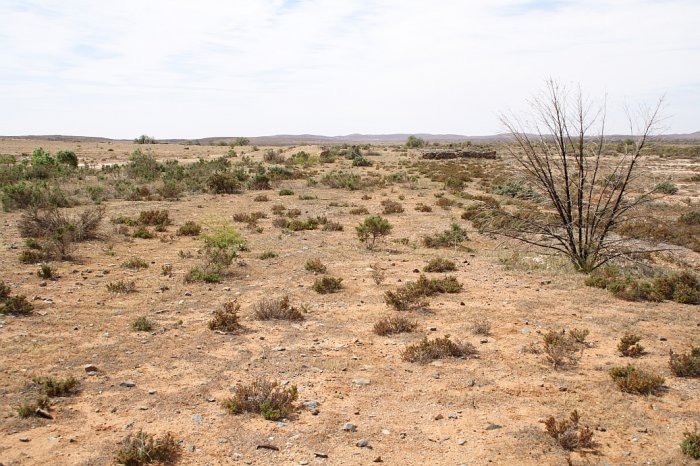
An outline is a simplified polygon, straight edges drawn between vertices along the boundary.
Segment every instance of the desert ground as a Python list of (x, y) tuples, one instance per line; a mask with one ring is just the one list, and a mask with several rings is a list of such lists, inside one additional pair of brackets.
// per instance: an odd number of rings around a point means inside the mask
[[(95, 172), (61, 185), (69, 193), (101, 182), (102, 166), (126, 163), (137, 148), (162, 163), (177, 159), (180, 165), (221, 158), (247, 169), (271, 151), (288, 161), (302, 150), (311, 158), (297, 167), (303, 176), (271, 181), (271, 189), (227, 194), (185, 191), (173, 200), (150, 194), (133, 200), (107, 194), (96, 201), (106, 210), (96, 238), (77, 243), (70, 260), (47, 260), (57, 279), (37, 277), (38, 264), (18, 261), (25, 242), (18, 228), (24, 208), (0, 213), (0, 279), (35, 306), (30, 316), (0, 315), (1, 465), (111, 465), (126, 436), (141, 430), (157, 437), (170, 432), (179, 445), (178, 464), (347, 465), (382, 463), (395, 465), (578, 464), (694, 464), (679, 448), (684, 434), (700, 422), (700, 379), (674, 376), (669, 369), (669, 349), (680, 353), (700, 344), (699, 306), (672, 302), (623, 301), (606, 290), (584, 285), (585, 275), (577, 272), (560, 256), (480, 231), (460, 215), (480, 195), (517, 206), (520, 201), (493, 194), (493, 178), (508, 176), (512, 168), (502, 147), (494, 146), (498, 159), (421, 160), (419, 151), (398, 146), (376, 145), (363, 149), (372, 166), (355, 167), (341, 155), (333, 163), (318, 163), (322, 146), (248, 147), (208, 146), (177, 144), (138, 145), (126, 142), (84, 142), (2, 139), (0, 152), (22, 160), (40, 146), (51, 154), (67, 148)], [(639, 170), (648, 180), (672, 179), (679, 192), (654, 202), (655, 212), (672, 214), (700, 206), (700, 182), (689, 180), (700, 171), (700, 158), (682, 156), (662, 157), (652, 149)], [(187, 220), (202, 225), (204, 235), (223, 222), (234, 226), (247, 243), (218, 283), (184, 280), (189, 271), (204, 260), (203, 239), (176, 233)], [(240, 387), (259, 379), (275, 381), (299, 391), (292, 411), (274, 421), (255, 413), (229, 414), (222, 403)], [(421, 273), (430, 278), (456, 277), (462, 291), (431, 296), (427, 306), (399, 312), (385, 303), (385, 293), (419, 279)], [(38, 394), (34, 377), (75, 377), (79, 384), (70, 396), (53, 397), (47, 411), (52, 419), (19, 416), (16, 408)], [(423, 362), (406, 362), (402, 351), (412, 343), (445, 336), (474, 345), (475, 355)], [(593, 434), (593, 447), (567, 451), (545, 431), (545, 418), (565, 419), (575, 409)], [(573, 329), (590, 331), (575, 361), (555, 369), (541, 349), (545, 333)], [(621, 392), (607, 371), (630, 363), (664, 376), (663, 388), (648, 396)], [(303, 312), (303, 321), (255, 320), (253, 307), (263, 299), (285, 297)], [(700, 253), (680, 246), (644, 259), (658, 266), (700, 273)], [(152, 209), (167, 210), (172, 221), (148, 238), (134, 238), (134, 227), (118, 221)], [(382, 215), (394, 228), (371, 250), (359, 241), (355, 227), (370, 214)], [(323, 217), (343, 228), (293, 231), (274, 222), (296, 208), (300, 219)], [(210, 330), (211, 313), (234, 301), (240, 305), (240, 330), (232, 332)], [(400, 315), (417, 323), (415, 331), (380, 337), (372, 329), (381, 318)], [(449, 229), (455, 223), (465, 230), (469, 238), (454, 247), (428, 248), (422, 239)], [(318, 181), (333, 170), (356, 173), (372, 182), (353, 190), (335, 188)], [(450, 191), (431, 173), (458, 167), (472, 175), (459, 192)], [(646, 352), (640, 358), (623, 358), (616, 347), (626, 332), (638, 334)], [(342, 277), (342, 289), (322, 295), (312, 285), (323, 276)], [(427, 263), (438, 256), (455, 262), (457, 270), (443, 273), (422, 272)], [(111, 293), (106, 285), (121, 281), (135, 283), (135, 293)], [(263, 212), (266, 216), (246, 224), (232, 220), (235, 214)], [(306, 261), (317, 258), (328, 268), (325, 274), (305, 270)], [(153, 324), (149, 331), (134, 331), (131, 324), (142, 316)], [(399, 202), (404, 212), (383, 214), (385, 200)], [(96, 204), (75, 194), (84, 201), (64, 211), (77, 213)], [(135, 258), (144, 260), (147, 267), (127, 268), (124, 263)], [(485, 321), (491, 329), (475, 333), (475, 324)], [(431, 212), (415, 210), (419, 204), (431, 207)]]

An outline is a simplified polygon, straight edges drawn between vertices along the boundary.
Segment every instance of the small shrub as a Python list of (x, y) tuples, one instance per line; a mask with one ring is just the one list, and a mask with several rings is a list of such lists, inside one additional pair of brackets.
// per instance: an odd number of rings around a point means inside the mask
[(127, 260), (120, 265), (125, 268), (137, 270), (140, 269), (144, 269), (149, 267), (148, 263), (144, 259), (134, 257)]
[(155, 209), (155, 210), (140, 211), (138, 222), (140, 225), (157, 226), (164, 225), (162, 226), (170, 225), (171, 221), (168, 210), (159, 210)]
[(421, 212), (432, 212), (432, 207), (422, 203), (418, 203), (415, 207), (415, 210)]
[(120, 280), (116, 282), (111, 282), (106, 285), (108, 291), (112, 293), (116, 293), (125, 294), (132, 293), (136, 291), (136, 286), (134, 281), (128, 281)]
[(279, 255), (278, 254), (272, 251), (265, 251), (258, 256), (259, 259), (264, 260), (265, 260), (277, 257)]
[(640, 369), (631, 365), (624, 367), (614, 367), (608, 372), (620, 390), (627, 393), (646, 395), (656, 393), (660, 391), (665, 381), (663, 377), (654, 373)]
[(490, 333), (491, 327), (491, 323), (486, 319), (479, 319), (472, 322), (471, 328), (471, 332), (475, 335), (488, 336)]
[(48, 410), (50, 406), (51, 402), (48, 396), (41, 396), (34, 400), (25, 402), (16, 408), (17, 413), (20, 418), (26, 418), (39, 415), (38, 412), (40, 410)]
[(684, 432), (684, 437), (681, 443), (681, 450), (683, 454), (688, 456), (696, 460), (700, 460), (700, 433), (696, 425), (693, 432)]
[(222, 172), (211, 175), (207, 181), (207, 184), (211, 192), (215, 194), (233, 194), (240, 193), (242, 189), (241, 183), (234, 173)]
[(363, 207), (356, 207), (358, 208), (353, 208), (349, 210), (349, 213), (352, 215), (365, 215), (369, 214), (369, 212), (367, 208)]
[(239, 414), (247, 412), (258, 413), (268, 420), (278, 420), (283, 418), (294, 412), (295, 408), (294, 403), (298, 398), (298, 391), (295, 385), (284, 387), (277, 382), (259, 379), (248, 385), (236, 385), (233, 397), (223, 400), (223, 407), (231, 414)]
[(638, 357), (644, 354), (644, 348), (637, 343), (643, 338), (641, 336), (631, 333), (626, 333), (621, 339), (617, 347), (618, 351), (625, 357)]
[(700, 225), (700, 210), (694, 210), (687, 212), (683, 214), (679, 217), (679, 222), (688, 225)]
[(430, 260), (429, 262), (423, 269), (424, 272), (439, 273), (441, 272), (454, 271), (456, 270), (456, 265), (453, 261), (439, 257)]
[(426, 145), (426, 141), (424, 139), (417, 137), (413, 135), (410, 135), (407, 140), (405, 144), (407, 148), (420, 148), (425, 146)]
[(656, 185), (655, 191), (665, 194), (670, 195), (675, 195), (678, 191), (678, 187), (674, 183), (669, 180), (666, 180)]
[(135, 331), (148, 332), (152, 330), (154, 325), (152, 321), (150, 321), (146, 316), (142, 316), (133, 321), (131, 325), (131, 329)]
[(31, 314), (34, 308), (32, 304), (28, 301), (24, 295), (18, 295), (16, 296), (12, 296), (5, 298), (3, 306), (1, 309), (2, 314), (17, 316), (26, 316)]
[(425, 336), (420, 342), (410, 345), (404, 349), (401, 355), (405, 361), (412, 362), (426, 363), (434, 360), (450, 358), (463, 358), (475, 356), (477, 352), (473, 345), (467, 342), (453, 341), (447, 336), (430, 340)]
[(380, 285), (384, 282), (385, 278), (385, 272), (378, 263), (377, 264), (373, 264), (370, 266), (371, 270), (371, 276), (376, 285)]
[(324, 222), (322, 230), (325, 231), (343, 231), (344, 227), (341, 223), (332, 221), (329, 221), (325, 223)]
[(240, 310), (240, 305), (235, 301), (223, 303), (222, 308), (214, 311), (214, 315), (208, 324), (209, 329), (229, 333), (233, 333), (242, 329), (239, 319), (238, 313)]
[(172, 277), (173, 272), (173, 268), (172, 264), (163, 264), (161, 267), (161, 275), (169, 277)]
[(450, 229), (432, 236), (425, 236), (423, 239), (423, 244), (429, 248), (456, 247), (466, 240), (468, 239), (467, 232), (457, 224), (452, 223)]
[(322, 274), (327, 272), (327, 268), (322, 262), (319, 258), (313, 258), (307, 260), (304, 266), (305, 270), (316, 273)]
[[(211, 269), (207, 267), (201, 267), (197, 266), (192, 268), (184, 275), (184, 282), (187, 283), (197, 282), (210, 283), (220, 283), (223, 279), (222, 272)], [(214, 267), (214, 269), (218, 269), (220, 267)]]
[(388, 316), (375, 323), (373, 330), (375, 334), (383, 336), (404, 333), (414, 332), (418, 326), (417, 322), (408, 319), (402, 316), (391, 317), (393, 316)]
[(387, 291), (384, 296), (386, 304), (399, 311), (420, 308), (427, 306), (427, 300), (424, 298), (440, 293), (457, 293), (461, 291), (462, 286), (454, 276), (448, 276), (441, 279), (428, 279), (422, 274), (416, 282), (410, 282), (406, 284), (394, 291)]
[(37, 276), (43, 279), (48, 280), (54, 280), (58, 279), (56, 269), (48, 264), (43, 263), (45, 264), (41, 264), (39, 269), (37, 272)]
[(295, 209), (291, 209), (287, 210), (286, 215), (288, 218), (292, 219), (301, 216), (302, 212), (300, 209), (299, 209), (293, 208)]
[(0, 281), (0, 302), (2, 302), (6, 300), (10, 295), (11, 291), (11, 287), (4, 282), (5, 281)]
[(442, 208), (443, 209), (448, 210), (457, 203), (453, 200), (445, 197), (440, 197), (436, 202), (437, 206)]
[(576, 340), (564, 332), (550, 331), (543, 335), (543, 351), (548, 362), (556, 369), (560, 368), (566, 365), (575, 365), (578, 361), (580, 357), (580, 351), (581, 347), (577, 344)]
[(155, 235), (152, 231), (145, 227), (141, 226), (140, 226), (133, 231), (131, 235), (134, 238), (147, 239), (151, 239), (155, 237)]
[(295, 219), (287, 221), (285, 227), (286, 228), (291, 231), (299, 231), (314, 230), (318, 227), (319, 223), (318, 219), (313, 218), (309, 217), (308, 219), (302, 220)]
[(290, 196), (294, 194), (294, 191), (288, 188), (284, 188), (280, 190), (278, 194), (281, 196)]
[(253, 308), (254, 315), (257, 320), (277, 320), (300, 321), (304, 320), (304, 316), (300, 310), (290, 305), (288, 296), (277, 299), (263, 299), (254, 305)]
[(669, 367), (673, 374), (678, 377), (700, 377), (700, 348), (692, 347), (689, 352), (677, 354), (670, 350)]
[(325, 294), (334, 293), (342, 289), (342, 283), (343, 279), (329, 276), (325, 276), (316, 280), (312, 286), (313, 290), (320, 294)]
[(61, 150), (56, 153), (56, 162), (67, 165), (73, 168), (78, 168), (78, 159), (75, 153), (71, 150)]
[(162, 464), (172, 464), (176, 462), (180, 455), (180, 446), (169, 432), (159, 439), (140, 430), (134, 434), (129, 434), (122, 442), (122, 447), (115, 453), (115, 463), (126, 466), (138, 466), (155, 463)]
[(377, 240), (389, 234), (393, 227), (387, 220), (379, 216), (368, 216), (360, 225), (356, 226), (357, 235), (360, 241), (366, 245), (367, 249), (372, 250), (375, 246)]
[(587, 346), (586, 339), (591, 332), (587, 329), (583, 329), (573, 328), (568, 331), (569, 337), (575, 342), (581, 345)]
[(578, 413), (575, 409), (570, 415), (570, 417), (561, 421), (557, 421), (552, 415), (544, 421), (546, 433), (554, 439), (564, 449), (570, 451), (585, 449), (589, 449), (593, 447), (593, 432), (586, 426), (579, 426), (580, 417)]
[(533, 191), (531, 187), (518, 182), (510, 182), (503, 185), (499, 185), (494, 191), (494, 194), (520, 199), (533, 199), (538, 197), (537, 193)]
[(261, 194), (254, 197), (253, 201), (258, 202), (268, 202), (269, 200), (268, 196), (264, 194)]
[(182, 236), (198, 236), (201, 232), (201, 225), (193, 221), (188, 221), (177, 229), (177, 235)]
[(398, 202), (391, 200), (387, 199), (380, 202), (383, 207), (383, 213), (386, 214), (400, 213), (404, 212), (403, 206)]
[(50, 397), (61, 397), (68, 396), (75, 393), (75, 390), (78, 385), (78, 380), (72, 376), (62, 379), (51, 377), (37, 377), (33, 378), (33, 382), (38, 385), (43, 395)]
[(285, 206), (280, 204), (276, 204), (271, 207), (271, 210), (274, 215), (283, 215), (284, 211), (286, 211), (287, 210)]

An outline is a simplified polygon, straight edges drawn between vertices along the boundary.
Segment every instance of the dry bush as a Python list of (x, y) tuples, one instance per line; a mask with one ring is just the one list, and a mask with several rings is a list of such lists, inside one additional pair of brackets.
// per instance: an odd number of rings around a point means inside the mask
[(475, 335), (489, 336), (491, 328), (491, 323), (486, 319), (479, 319), (474, 321), (473, 320), (471, 327), (471, 332)]
[(421, 274), (419, 278), (416, 282), (409, 282), (394, 291), (389, 291), (385, 292), (385, 303), (399, 311), (403, 311), (416, 308), (421, 308), (427, 306), (427, 302), (424, 298), (440, 293), (457, 293), (461, 291), (462, 286), (454, 276), (447, 276), (441, 279), (429, 279)]
[(214, 311), (214, 315), (208, 324), (209, 329), (229, 333), (233, 333), (242, 329), (239, 319), (238, 313), (240, 310), (240, 305), (235, 301), (223, 303), (222, 308)]
[(584, 449), (589, 449), (593, 447), (593, 432), (586, 426), (579, 426), (580, 417), (578, 413), (575, 409), (570, 415), (569, 418), (558, 421), (552, 416), (544, 421), (546, 433), (557, 441), (562, 448), (569, 451)]
[(327, 272), (327, 268), (322, 262), (319, 258), (313, 258), (307, 260), (305, 264), (305, 270), (316, 273), (322, 274)]
[(556, 369), (569, 365), (574, 365), (579, 361), (583, 346), (576, 341), (572, 336), (564, 331), (559, 332), (555, 331), (548, 331), (543, 337), (543, 351), (548, 362)]
[(180, 446), (170, 433), (165, 434), (163, 437), (157, 438), (140, 430), (134, 434), (129, 434), (122, 442), (122, 447), (115, 453), (115, 463), (126, 466), (138, 466), (155, 463), (162, 464), (173, 464), (180, 458)]
[(586, 339), (591, 332), (587, 329), (583, 329), (573, 328), (568, 331), (569, 336), (577, 343), (582, 345), (587, 346)]
[(342, 289), (342, 283), (343, 279), (334, 277), (324, 276), (324, 277), (317, 279), (312, 286), (313, 290), (320, 294), (325, 294), (334, 293)]
[(125, 268), (137, 270), (140, 269), (144, 269), (149, 267), (148, 263), (144, 260), (140, 258), (135, 257), (127, 260), (120, 265)]
[(126, 294), (135, 292), (136, 288), (135, 281), (128, 281), (120, 280), (115, 282), (111, 282), (106, 285), (108, 291), (113, 293), (117, 293)]
[(424, 272), (439, 273), (441, 272), (454, 271), (456, 270), (456, 265), (453, 261), (440, 257), (432, 258), (428, 263), (423, 269)]
[(4, 282), (5, 281), (0, 281), (0, 302), (3, 301), (9, 297), (11, 292), (11, 287)]
[(364, 207), (357, 207), (349, 210), (350, 215), (368, 215), (369, 213), (368, 209)]
[(431, 207), (427, 205), (422, 203), (418, 203), (415, 207), (415, 210), (421, 212), (432, 212), (432, 208)]
[(652, 278), (639, 275), (633, 271), (623, 270), (617, 267), (609, 266), (596, 271), (586, 278), (585, 285), (606, 289), (618, 298), (630, 301), (644, 301), (659, 302), (665, 300), (671, 300), (683, 304), (700, 304), (700, 277), (688, 271), (675, 272), (658, 275)]
[(202, 229), (201, 225), (193, 221), (188, 221), (177, 229), (177, 235), (182, 236), (197, 236), (201, 233), (201, 229)]
[(328, 221), (323, 224), (323, 226), (322, 230), (325, 231), (343, 231), (344, 229), (343, 225), (341, 223), (332, 221)]
[(222, 404), (225, 409), (231, 414), (239, 414), (247, 412), (258, 413), (268, 420), (277, 420), (285, 417), (294, 412), (295, 408), (294, 403), (298, 398), (297, 386), (293, 385), (286, 387), (281, 386), (278, 382), (259, 379), (248, 385), (236, 384), (234, 395), (224, 400)]
[(62, 379), (51, 377), (37, 377), (33, 378), (33, 382), (38, 385), (43, 395), (50, 397), (62, 397), (74, 394), (78, 385), (78, 380), (72, 376)]
[(291, 219), (301, 216), (302, 212), (301, 210), (297, 208), (292, 208), (294, 209), (288, 209), (286, 213), (286, 216)]
[(427, 236), (423, 237), (423, 245), (429, 248), (457, 247), (463, 242), (468, 239), (467, 232), (457, 224), (452, 224), (450, 229), (436, 234), (432, 236)]
[(450, 340), (448, 334), (444, 337), (431, 340), (425, 337), (419, 342), (408, 346), (403, 351), (401, 355), (404, 360), (410, 362), (428, 363), (433, 360), (451, 358), (463, 358), (476, 356), (477, 352), (474, 346), (467, 342), (454, 341)]
[(24, 295), (19, 295), (15, 296), (12, 296), (5, 298), (3, 306), (0, 310), (2, 314), (10, 315), (15, 316), (24, 316), (31, 315), (33, 310), (33, 305), (28, 301)]
[(257, 221), (261, 219), (267, 218), (267, 214), (263, 212), (251, 212), (249, 213), (237, 213), (233, 214), (233, 221), (241, 223), (245, 223), (253, 227), (257, 225)]
[(254, 197), (253, 201), (258, 202), (268, 202), (269, 200), (268, 196), (264, 194), (261, 194)]
[(375, 334), (383, 336), (404, 333), (409, 333), (415, 331), (418, 325), (416, 321), (412, 321), (402, 316), (391, 317), (393, 316), (387, 316), (375, 323), (373, 330)]
[(161, 210), (155, 209), (153, 210), (140, 211), (138, 222), (140, 225), (159, 226), (166, 226), (171, 224), (171, 220), (169, 216), (169, 210)]
[(646, 395), (660, 392), (665, 380), (662, 376), (636, 367), (628, 364), (626, 367), (614, 367), (609, 370), (609, 373), (621, 391), (628, 393)]
[(643, 338), (641, 336), (631, 333), (626, 333), (621, 339), (617, 347), (618, 351), (624, 356), (629, 357), (638, 357), (644, 354), (644, 348), (637, 343)]
[(288, 296), (277, 299), (269, 299), (265, 298), (261, 300), (253, 306), (253, 311), (255, 319), (260, 320), (277, 320), (300, 321), (304, 320), (304, 316), (300, 310), (290, 305)]
[(695, 347), (691, 347), (690, 351), (686, 353), (675, 353), (670, 349), (669, 367), (673, 374), (678, 377), (700, 377), (700, 348)]
[(23, 214), (19, 221), (18, 226), (21, 236), (25, 237), (40, 238), (48, 238), (57, 235), (70, 235), (72, 241), (82, 241), (97, 238), (97, 230), (102, 219), (105, 211), (104, 207), (95, 207), (84, 210), (77, 216), (71, 216), (56, 209), (50, 209), (45, 211), (37, 209), (33, 209), (28, 211)]
[(693, 432), (688, 431), (684, 432), (684, 437), (681, 443), (681, 449), (682, 453), (696, 460), (700, 460), (700, 430), (699, 432), (696, 424)]
[(402, 205), (398, 202), (391, 200), (387, 199), (380, 202), (383, 207), (383, 214), (403, 213), (404, 209)]
[(271, 207), (271, 210), (274, 215), (283, 215), (283, 214), (286, 209), (285, 205), (277, 204)]
[(380, 285), (384, 282), (385, 278), (385, 273), (384, 271), (378, 263), (375, 263), (370, 265), (371, 272), (371, 276), (376, 285)]

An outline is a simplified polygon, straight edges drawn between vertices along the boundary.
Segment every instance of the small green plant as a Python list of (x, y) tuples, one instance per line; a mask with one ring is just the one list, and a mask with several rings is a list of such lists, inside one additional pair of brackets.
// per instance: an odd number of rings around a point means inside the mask
[(558, 422), (552, 415), (544, 421), (546, 433), (556, 441), (564, 449), (570, 451), (585, 449), (589, 449), (593, 447), (593, 432), (586, 426), (579, 426), (580, 418), (578, 413), (575, 409), (568, 418)]
[(289, 196), (294, 195), (294, 191), (288, 188), (284, 188), (280, 190), (278, 194), (281, 196)]
[(265, 260), (274, 258), (278, 257), (278, 254), (272, 251), (266, 251), (262, 253), (257, 257), (261, 260)]
[(424, 272), (437, 273), (452, 271), (456, 271), (456, 266), (455, 262), (441, 257), (437, 257), (430, 260), (429, 262), (423, 269)]
[(610, 375), (620, 390), (627, 393), (646, 395), (657, 393), (661, 390), (665, 381), (663, 377), (659, 375), (636, 367), (632, 365), (628, 365), (624, 367), (614, 367), (608, 371)]
[(78, 385), (78, 380), (73, 376), (61, 379), (53, 377), (37, 377), (33, 378), (33, 382), (38, 385), (43, 395), (50, 397), (61, 397), (68, 396), (75, 393), (75, 391)]
[(322, 262), (319, 258), (313, 258), (307, 260), (304, 266), (305, 270), (316, 273), (322, 274), (327, 272), (327, 268)]
[(290, 305), (289, 299), (288, 295), (278, 299), (271, 299), (265, 298), (256, 303), (253, 307), (253, 311), (255, 319), (264, 321), (271, 320), (277, 320), (300, 321), (304, 320), (304, 315), (299, 309)]
[(201, 225), (193, 221), (188, 221), (177, 229), (177, 235), (182, 236), (198, 236), (201, 232)]
[(368, 250), (373, 250), (378, 239), (388, 235), (391, 231), (393, 227), (387, 220), (379, 216), (368, 216), (360, 225), (356, 226), (357, 235), (361, 243), (364, 243)]
[(423, 241), (424, 245), (429, 248), (456, 247), (466, 240), (468, 239), (467, 232), (457, 224), (453, 223), (449, 229), (432, 236), (424, 236)]
[(417, 322), (408, 319), (402, 316), (387, 316), (376, 322), (373, 328), (374, 333), (381, 336), (414, 332), (418, 326)]
[(239, 331), (243, 328), (239, 321), (240, 304), (236, 301), (231, 301), (223, 304), (221, 308), (214, 311), (214, 315), (208, 324), (209, 329), (212, 330), (228, 333), (234, 333)]
[(130, 434), (122, 441), (122, 445), (115, 455), (115, 462), (120, 465), (129, 466), (140, 466), (153, 463), (162, 464), (172, 464), (176, 462), (180, 456), (180, 446), (170, 433), (158, 438), (157, 438), (140, 430), (134, 434)]
[(425, 336), (420, 342), (407, 346), (401, 354), (403, 360), (410, 362), (427, 363), (434, 360), (450, 358), (464, 358), (477, 356), (477, 352), (473, 345), (467, 342), (463, 342), (450, 340), (448, 335), (443, 337), (430, 340)]
[(50, 406), (51, 402), (48, 396), (41, 396), (31, 401), (26, 401), (24, 402), (16, 408), (17, 413), (20, 418), (26, 418), (34, 416), (40, 416), (40, 412), (43, 410), (47, 410)]
[(147, 228), (143, 226), (140, 226), (133, 231), (131, 236), (134, 238), (147, 239), (151, 239), (155, 237), (155, 235), (152, 231)]
[(678, 187), (674, 183), (669, 180), (666, 180), (656, 185), (655, 191), (668, 195), (675, 195), (678, 191)]
[(2, 308), (0, 308), (2, 314), (17, 316), (26, 316), (32, 314), (33, 309), (33, 305), (28, 301), (24, 295), (19, 295), (15, 296), (6, 297)]
[(48, 264), (42, 263), (37, 273), (37, 277), (47, 280), (55, 280), (58, 278), (57, 274), (56, 269)]
[(284, 418), (296, 410), (294, 403), (298, 398), (298, 391), (295, 385), (286, 386), (281, 386), (278, 382), (266, 380), (261, 378), (248, 385), (236, 384), (234, 395), (224, 400), (222, 404), (225, 409), (231, 414), (239, 414), (247, 412), (258, 413), (268, 420), (278, 420)]
[(343, 279), (334, 277), (326, 276), (317, 279), (312, 286), (313, 290), (320, 294), (326, 294), (338, 292), (342, 289), (342, 283)]
[(618, 351), (625, 357), (638, 357), (644, 354), (644, 349), (639, 343), (643, 337), (632, 333), (626, 333), (621, 339), (617, 347)]
[(131, 329), (135, 331), (146, 332), (152, 331), (154, 326), (153, 322), (146, 317), (142, 316), (133, 321), (131, 325)]
[(691, 347), (690, 351), (685, 353), (675, 353), (670, 349), (669, 368), (673, 374), (678, 377), (700, 377), (700, 348), (696, 347)]
[(111, 282), (106, 285), (108, 291), (112, 293), (126, 294), (131, 293), (135, 293), (136, 289), (135, 281), (128, 281), (120, 280), (115, 282)]
[(133, 257), (125, 261), (121, 265), (122, 267), (134, 270), (145, 269), (149, 267), (148, 263), (142, 259), (137, 257)]
[(683, 454), (688, 456), (696, 460), (700, 460), (700, 430), (699, 432), (696, 424), (693, 432), (688, 431), (684, 432), (684, 436), (680, 446)]

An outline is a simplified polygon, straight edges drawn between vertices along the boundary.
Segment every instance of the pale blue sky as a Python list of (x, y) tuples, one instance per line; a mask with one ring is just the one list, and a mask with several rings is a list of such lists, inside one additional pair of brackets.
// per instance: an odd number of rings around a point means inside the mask
[(85, 0), (0, 0), (0, 135), (63, 134), (133, 138), (145, 132), (158, 138), (311, 133), (330, 135), (354, 133), (430, 132), (474, 135), (500, 133), (499, 112), (524, 112), (526, 99), (539, 90), (548, 76), (582, 88), (594, 98), (607, 94), (610, 132), (625, 132), (623, 104), (651, 103), (665, 93), (666, 132), (700, 131), (700, 3), (696, 0), (661, 1), (491, 0), (462, 1), (442, 0), (261, 0), (249, 1), (122, 0), (114, 3)]

